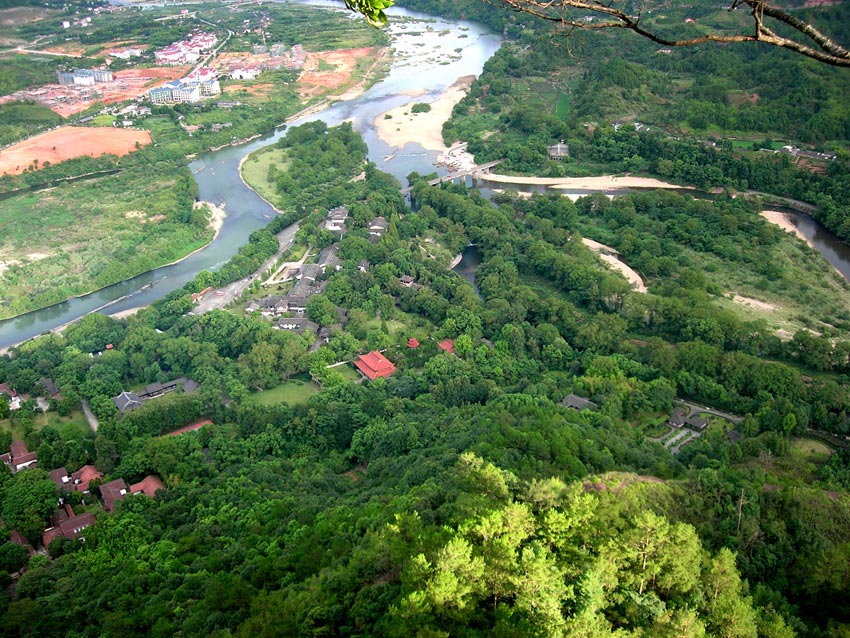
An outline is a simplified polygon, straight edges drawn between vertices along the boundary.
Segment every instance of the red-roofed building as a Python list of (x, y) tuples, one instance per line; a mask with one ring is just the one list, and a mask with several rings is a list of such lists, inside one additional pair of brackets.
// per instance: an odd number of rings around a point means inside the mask
[(104, 509), (109, 512), (113, 512), (116, 502), (123, 499), (129, 492), (126, 484), (124, 480), (120, 478), (101, 485), (100, 489), (104, 504)]
[(37, 465), (37, 456), (35, 452), (29, 452), (25, 442), (21, 441), (13, 441), (10, 446), (10, 452), (6, 454), (0, 455), (0, 460), (10, 466), (12, 473), (15, 473), (29, 467), (33, 467)]
[(93, 465), (85, 465), (71, 475), (72, 480), (76, 490), (82, 492), (87, 492), (90, 488), (90, 483), (94, 480), (103, 478), (103, 474)]
[(392, 375), (396, 369), (395, 366), (378, 351), (373, 351), (358, 357), (354, 364), (362, 374), (371, 380), (381, 377), (387, 377)]
[(165, 486), (159, 478), (153, 475), (148, 475), (141, 481), (130, 486), (130, 492), (135, 495), (140, 494), (153, 498), (155, 493), (160, 490), (165, 489)]
[(420, 343), (415, 337), (411, 337), (410, 339), (409, 337), (407, 344), (409, 348), (414, 349), (419, 347)]
[(49, 475), (51, 479), (56, 484), (58, 489), (66, 489), (73, 490), (73, 482), (65, 467), (61, 467), (50, 471)]
[(438, 342), (438, 347), (446, 352), (454, 354), (454, 341), (451, 339), (445, 339), (445, 340)]
[(74, 515), (72, 510), (72, 515), (59, 521), (52, 527), (45, 530), (42, 536), (42, 543), (44, 547), (48, 547), (51, 542), (57, 538), (62, 537), (70, 539), (76, 539), (81, 537), (81, 533), (84, 529), (93, 525), (96, 521), (94, 514), (89, 512), (78, 515)]

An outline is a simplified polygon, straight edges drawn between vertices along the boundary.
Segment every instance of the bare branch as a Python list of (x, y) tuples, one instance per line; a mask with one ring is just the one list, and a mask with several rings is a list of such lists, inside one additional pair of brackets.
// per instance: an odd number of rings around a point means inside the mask
[[(694, 38), (674, 39), (665, 36), (642, 23), (640, 14), (631, 15), (620, 9), (596, 0), (499, 0), (509, 8), (572, 29), (594, 30), (609, 29), (628, 29), (654, 42), (671, 47), (690, 46), (710, 42), (726, 43), (739, 42), (760, 42), (786, 49), (830, 65), (850, 68), (850, 50), (838, 44), (814, 26), (779, 8), (768, 4), (762, 0), (734, 0), (730, 11), (745, 5), (749, 7), (753, 23), (753, 32), (729, 33), (709, 33)], [(780, 35), (764, 23), (765, 18), (770, 18), (790, 28), (813, 44), (809, 44)], [(593, 22), (575, 19), (576, 10), (608, 19), (602, 22)]]

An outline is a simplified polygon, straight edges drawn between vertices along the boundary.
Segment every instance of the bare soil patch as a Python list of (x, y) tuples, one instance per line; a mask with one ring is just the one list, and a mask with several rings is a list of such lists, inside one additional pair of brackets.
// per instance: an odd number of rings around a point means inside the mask
[(777, 307), (773, 304), (755, 299), (735, 294), (732, 299), (734, 303), (769, 312), (775, 311)]
[(0, 151), (0, 173), (19, 174), (36, 161), (41, 165), (48, 161), (52, 164), (78, 157), (87, 156), (96, 157), (109, 153), (122, 156), (136, 150), (136, 144), (146, 145), (151, 142), (150, 132), (145, 131), (107, 127), (74, 127), (66, 126), (28, 139)]
[[(308, 99), (323, 94), (329, 89), (338, 89), (343, 87), (351, 81), (358, 59), (368, 56), (373, 56), (377, 50), (374, 46), (365, 48), (348, 49), (316, 53), (308, 53), (302, 74), (299, 81), (301, 99)], [(319, 71), (320, 61), (334, 68), (333, 70)]]

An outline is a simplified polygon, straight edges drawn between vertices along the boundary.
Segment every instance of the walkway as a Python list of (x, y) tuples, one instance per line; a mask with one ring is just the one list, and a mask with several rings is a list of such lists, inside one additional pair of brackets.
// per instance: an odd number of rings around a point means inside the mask
[(89, 425), (94, 433), (97, 433), (99, 425), (98, 420), (92, 412), (88, 403), (86, 399), (82, 399), (81, 404), (83, 411)]

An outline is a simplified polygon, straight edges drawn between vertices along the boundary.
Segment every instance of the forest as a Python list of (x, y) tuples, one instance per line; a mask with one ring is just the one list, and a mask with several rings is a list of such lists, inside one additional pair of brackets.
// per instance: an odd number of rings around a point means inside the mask
[[(415, 174), (414, 208), (406, 209), (393, 180), (368, 166), (366, 184), (321, 205), (350, 206), (350, 229), (338, 242), (343, 269), (327, 274), (327, 287), (308, 308), (308, 317), (332, 330), (328, 342), (272, 328), (270, 321), (233, 310), (190, 316), (191, 294), (210, 284), (208, 272), (126, 321), (91, 314), (63, 332), (26, 342), (0, 359), (0, 381), (22, 392), (42, 393), (40, 377), (53, 378), (62, 395), (50, 407), (71, 414), (85, 398), (101, 422), (96, 433), (35, 424), (32, 400), (5, 421), (38, 453), (42, 469), (2, 474), (0, 498), (4, 518), (36, 544), (57, 497), (46, 470), (95, 463), (107, 480), (158, 475), (167, 486), (154, 497), (128, 496), (105, 514), (92, 496), (70, 495), (76, 511), (97, 514), (82, 543), (61, 539), (33, 557), (13, 543), (0, 544), (0, 574), (7, 585), (0, 622), (4, 635), (227, 636), (641, 636), (820, 637), (845, 635), (850, 621), (844, 612), (850, 456), (840, 443), (847, 427), (850, 340), (841, 324), (829, 338), (801, 329), (790, 340), (717, 304), (706, 281), (677, 261), (662, 264), (673, 276), (649, 280), (649, 293), (637, 293), (578, 241), (588, 229), (629, 225), (618, 246), (630, 258), (653, 260), (644, 232), (664, 218), (669, 240), (700, 255), (722, 255), (736, 270), (755, 268), (785, 241), (745, 202), (702, 202), (669, 193), (646, 193), (615, 200), (501, 197), (496, 205), (459, 186), (431, 188)], [(675, 455), (653, 437), (685, 398), (741, 417), (733, 429), (720, 420)], [(201, 384), (194, 394), (171, 394), (120, 414), (110, 396), (181, 375)], [(328, 365), (377, 348), (398, 368), (392, 377), (357, 384)], [(337, 148), (330, 135), (353, 142), (350, 129), (307, 125), (292, 131), (280, 145), (296, 154)], [(482, 254), (474, 288), (428, 252), (433, 244), (457, 251), (472, 243)], [(254, 397), (306, 374), (322, 385), (318, 395), (265, 406)], [(814, 435), (836, 441), (833, 454), (812, 457), (799, 443)], [(760, 235), (764, 252), (752, 266), (733, 247)], [(390, 221), (387, 233), (376, 242), (368, 240), (368, 222), (378, 213)], [(570, 392), (592, 399), (597, 408), (577, 411), (561, 405)], [(302, 218), (302, 232), (318, 242), (321, 213)], [(214, 424), (176, 437), (166, 434), (203, 417)], [(706, 228), (693, 227), (684, 211), (701, 206)], [(295, 211), (262, 233), (274, 232), (300, 215)], [(239, 256), (221, 272), (243, 273)], [(346, 309), (349, 321), (338, 328), (336, 307)], [(414, 276), (419, 288), (401, 286), (401, 275)], [(453, 354), (437, 348), (444, 339), (453, 340)]]
[[(416, 8), (482, 19), (520, 41), (496, 55), (446, 127), (446, 138), (464, 138), (479, 159), (505, 153), (507, 170), (548, 175), (632, 169), (726, 191), (712, 198), (658, 191), (614, 198), (498, 195), (490, 201), (461, 185), (428, 186), (423, 175), (411, 174), (412, 206), (407, 208), (394, 179), (375, 170), (349, 124), (332, 130), (319, 123), (295, 128), (269, 152), (258, 174), (283, 211), (230, 261), (123, 321), (95, 313), (63, 330), (16, 346), (0, 358), (0, 383), (31, 396), (15, 411), (0, 398), (0, 447), (21, 439), (38, 454), (39, 467), (12, 474), (0, 465), (0, 508), (7, 535), (13, 527), (35, 548), (55, 509), (58, 492), (46, 471), (95, 464), (105, 477), (133, 483), (153, 473), (166, 485), (154, 497), (126, 496), (111, 513), (101, 510), (98, 487), (65, 496), (77, 511), (96, 516), (83, 541), (58, 539), (37, 555), (11, 540), (0, 545), (0, 633), (11, 636), (298, 637), (336, 636), (669, 638), (820, 638), (849, 636), (848, 594), (850, 311), (846, 286), (816, 254), (763, 220), (758, 202), (729, 196), (752, 188), (816, 202), (823, 222), (838, 232), (845, 224), (846, 156), (839, 154), (824, 176), (721, 140), (677, 139), (676, 130), (599, 122), (587, 127), (564, 82), (608, 82), (607, 90), (653, 107), (661, 71), (603, 55), (617, 48), (607, 39), (577, 77), (550, 77), (552, 57), (537, 53), (542, 34), (486, 5), (420, 0)], [(326, 330), (326, 338), (275, 329), (271, 321), (235, 307), (195, 316), (191, 294), (247, 276), (278, 249), (273, 234), (300, 220), (297, 243), (322, 248), (338, 243), (341, 269), (322, 273), (327, 286), (309, 302), (305, 316)], [(193, 378), (200, 388), (147, 401), (135, 411), (119, 412), (111, 396), (180, 377)], [(35, 398), (46, 393), (45, 376), (58, 385), (47, 414), (77, 415), (85, 399), (100, 422), (96, 431), (38, 422)], [(706, 406), (707, 426), (679, 450), (670, 445), (673, 417), (687, 405)], [(642, 275), (649, 290), (637, 293), (581, 240), (604, 242)], [(355, 381), (353, 358), (378, 349), (396, 366), (391, 377)], [(782, 324), (730, 301), (733, 291), (784, 305)], [(472, 247), (481, 256), (474, 285), (448, 268), (448, 258)], [(328, 207), (349, 207), (348, 230), (341, 238), (319, 228)], [(269, 390), (316, 384), (315, 394), (267, 404)], [(182, 140), (134, 155), (178, 164)], [(549, 162), (545, 147), (555, 139), (570, 143), (568, 162)], [(801, 119), (791, 117), (769, 135), (802, 139)], [(134, 170), (134, 160), (107, 158), (77, 167)], [(621, 54), (664, 60), (627, 38)], [(376, 215), (387, 220), (387, 232), (377, 239), (368, 229)], [(733, 100), (704, 118), (736, 117)], [(161, 112), (156, 126), (173, 127), (177, 112)], [(204, 419), (213, 423), (177, 436), (178, 428)], [(568, 407), (575, 395), (592, 402), (585, 410)], [(751, 80), (723, 74), (729, 84)]]

